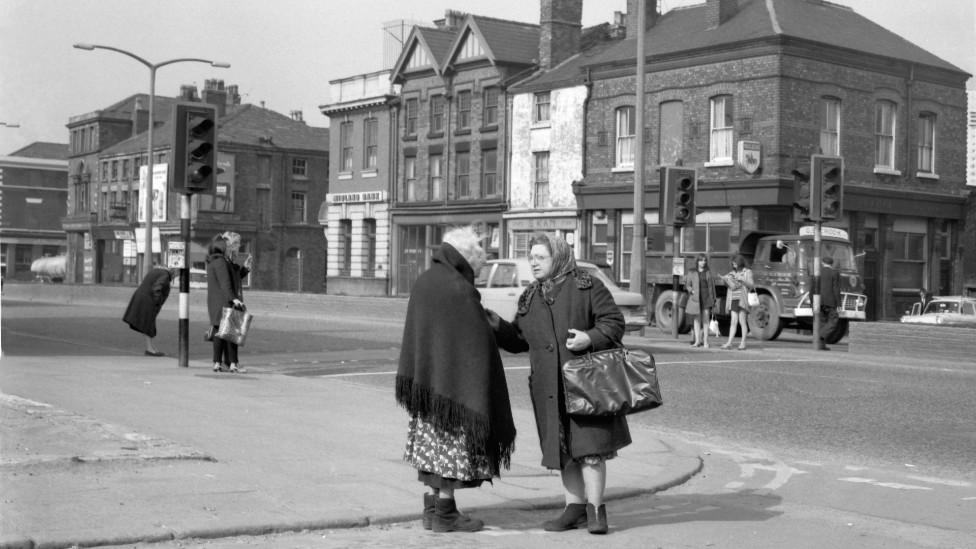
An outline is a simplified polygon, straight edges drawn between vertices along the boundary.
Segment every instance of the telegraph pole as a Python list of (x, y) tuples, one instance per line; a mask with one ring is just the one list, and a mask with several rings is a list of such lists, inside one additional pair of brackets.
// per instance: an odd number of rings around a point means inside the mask
[(635, 145), (633, 203), (633, 234), (630, 276), (630, 289), (641, 294), (646, 299), (645, 243), (644, 196), (644, 180), (645, 170), (643, 136), (644, 128), (645, 52), (645, 0), (638, 0), (638, 21), (637, 28), (635, 126), (636, 126)]

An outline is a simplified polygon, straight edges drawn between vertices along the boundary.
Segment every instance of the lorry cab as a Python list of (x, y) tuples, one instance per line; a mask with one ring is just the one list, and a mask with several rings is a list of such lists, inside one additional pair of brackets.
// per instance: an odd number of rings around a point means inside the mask
[[(757, 242), (751, 267), (761, 303), (750, 315), (751, 328), (761, 333), (763, 339), (775, 339), (784, 327), (811, 328), (813, 319), (812, 303), (814, 264), (814, 242), (813, 227), (803, 227), (797, 235), (775, 235), (762, 237)], [(834, 269), (838, 272), (841, 286), (841, 303), (837, 308), (841, 320), (835, 333), (822, 335), (829, 344), (838, 341), (846, 334), (848, 320), (864, 320), (867, 298), (864, 294), (864, 282), (858, 271), (853, 250), (844, 230), (824, 226), (822, 230), (820, 257), (832, 257)]]

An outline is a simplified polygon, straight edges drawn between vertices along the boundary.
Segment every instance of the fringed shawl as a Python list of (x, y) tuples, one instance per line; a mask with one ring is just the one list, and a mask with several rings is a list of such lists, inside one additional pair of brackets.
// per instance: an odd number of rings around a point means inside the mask
[(396, 382), (396, 401), (412, 415), (418, 416), (442, 430), (466, 434), (469, 452), (488, 457), (495, 477), (499, 474), (500, 464), (509, 469), (516, 434), (505, 376), (493, 332), (480, 301), (480, 295), (473, 284), (474, 274), (466, 260), (450, 244), (443, 244), (434, 255), (432, 267), (418, 278), (412, 290), (408, 306)]

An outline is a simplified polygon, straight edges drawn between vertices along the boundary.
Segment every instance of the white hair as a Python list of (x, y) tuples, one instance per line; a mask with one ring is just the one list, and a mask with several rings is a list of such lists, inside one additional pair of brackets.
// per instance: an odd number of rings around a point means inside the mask
[(446, 232), (443, 237), (443, 242), (452, 245), (470, 264), (473, 259), (484, 258), (485, 252), (481, 245), (481, 237), (473, 226), (456, 227), (451, 229)]
[(241, 244), (241, 235), (238, 233), (230, 231), (226, 231), (220, 235), (226, 241), (228, 250), (239, 251)]

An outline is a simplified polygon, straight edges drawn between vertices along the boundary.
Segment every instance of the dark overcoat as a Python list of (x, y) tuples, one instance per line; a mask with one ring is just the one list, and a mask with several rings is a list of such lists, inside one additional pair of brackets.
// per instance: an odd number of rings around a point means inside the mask
[(242, 278), (246, 276), (249, 271), (247, 268), (239, 266), (230, 261), (222, 253), (213, 253), (207, 258), (207, 295), (208, 313), (211, 325), (216, 326), (220, 324), (223, 308), (230, 306), (235, 298), (243, 301), (242, 284)]
[(132, 296), (123, 317), (124, 321), (134, 330), (150, 337), (156, 337), (156, 319), (170, 292), (171, 286), (171, 274), (167, 269), (159, 268), (153, 268), (143, 280)]
[[(512, 323), (497, 318), (496, 336), (501, 347), (511, 352), (529, 351), (530, 365), (529, 386), (542, 453), (542, 465), (551, 469), (562, 469), (565, 464), (560, 449), (560, 424), (565, 435), (567, 449), (571, 458), (608, 454), (631, 443), (631, 438), (625, 416), (599, 417), (573, 416), (566, 414), (561, 371), (561, 365), (575, 355), (619, 346), (624, 330), (624, 320), (609, 291), (601, 282), (577, 269), (561, 283), (554, 301), (550, 306), (540, 291), (527, 290), (520, 299), (519, 309)], [(586, 331), (592, 342), (591, 348), (581, 352), (570, 351), (566, 346), (570, 328)]]

